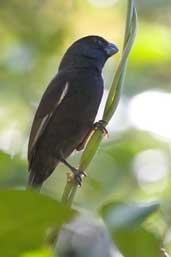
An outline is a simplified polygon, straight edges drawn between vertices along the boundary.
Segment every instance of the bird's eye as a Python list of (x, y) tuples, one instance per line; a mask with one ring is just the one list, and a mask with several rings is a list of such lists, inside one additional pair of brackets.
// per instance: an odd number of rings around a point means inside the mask
[(96, 37), (95, 42), (99, 47), (104, 47), (105, 44), (101, 39), (97, 38)]
[(98, 38), (97, 41), (98, 46), (101, 47), (105, 47), (105, 42), (102, 40)]
[(104, 44), (99, 38), (98, 43), (98, 45), (101, 46), (105, 45)]

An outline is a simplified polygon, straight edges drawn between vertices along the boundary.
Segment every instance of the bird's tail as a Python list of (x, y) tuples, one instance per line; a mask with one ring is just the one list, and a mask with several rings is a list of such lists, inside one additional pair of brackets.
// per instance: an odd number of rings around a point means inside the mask
[(42, 179), (41, 181), (38, 175), (37, 177), (36, 171), (35, 173), (33, 170), (30, 170), (29, 173), (28, 183), (27, 187), (28, 189), (32, 188), (38, 190), (36, 191), (40, 191), (41, 187), (43, 183)]

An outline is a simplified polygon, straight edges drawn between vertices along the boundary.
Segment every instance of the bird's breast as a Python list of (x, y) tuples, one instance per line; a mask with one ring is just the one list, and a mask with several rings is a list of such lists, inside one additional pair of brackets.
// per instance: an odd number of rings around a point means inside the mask
[(73, 102), (73, 108), (75, 107), (76, 114), (78, 112), (89, 113), (90, 115), (96, 113), (98, 109), (103, 93), (103, 80), (100, 74), (96, 75), (98, 74), (91, 72), (87, 73), (83, 72), (78, 76), (78, 79), (74, 79), (74, 80), (71, 84), (68, 94), (68, 100), (70, 97), (70, 101)]

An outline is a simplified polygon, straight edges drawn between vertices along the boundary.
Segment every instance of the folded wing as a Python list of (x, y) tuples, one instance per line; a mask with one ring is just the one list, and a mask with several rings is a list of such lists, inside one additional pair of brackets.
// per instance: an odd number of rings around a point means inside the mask
[(60, 105), (67, 94), (69, 86), (69, 82), (67, 81), (63, 78), (64, 76), (61, 77), (57, 75), (50, 83), (41, 100), (35, 115), (32, 126), (29, 140), (28, 149), (28, 159), (30, 163), (31, 161), (34, 150), (39, 138), (43, 133), (52, 115), (56, 109)]

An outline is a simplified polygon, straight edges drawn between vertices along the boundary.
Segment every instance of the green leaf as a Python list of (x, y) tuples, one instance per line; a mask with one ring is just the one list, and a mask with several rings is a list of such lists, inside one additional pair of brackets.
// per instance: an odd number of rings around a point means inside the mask
[(120, 231), (114, 234), (113, 235), (114, 242), (118, 245), (117, 246), (124, 256), (125, 257), (161, 257), (161, 251), (160, 249), (162, 241), (154, 234), (151, 232), (147, 231), (142, 228), (138, 228), (138, 229), (131, 230), (126, 230)]
[(159, 208), (159, 204), (156, 202), (149, 203), (145, 204), (139, 204), (131, 203), (127, 204), (115, 202), (116, 203), (111, 203), (104, 206), (101, 211), (104, 219), (111, 230), (121, 230), (127, 228), (128, 228), (139, 225), (150, 215)]
[(13, 187), (20, 186), (20, 187), (26, 184), (26, 163), (24, 160), (23, 161), (19, 155), (16, 155), (12, 157), (8, 154), (2, 151), (0, 151), (0, 185), (1, 189), (7, 187)]
[(96, 152), (103, 137), (102, 132), (98, 130), (94, 132), (89, 143), (86, 146), (86, 148), (81, 157), (80, 164), (80, 170), (85, 170), (87, 167), (87, 163), (90, 163)]
[(124, 46), (122, 55), (114, 76), (110, 91), (107, 100), (104, 111), (103, 118), (105, 121), (109, 122), (113, 115), (118, 105), (119, 100), (120, 98), (120, 94), (123, 82), (124, 81), (127, 64), (128, 57), (134, 42), (136, 34), (137, 24), (137, 17), (136, 10), (134, 2), (134, 0), (130, 0), (129, 2), (128, 0), (127, 13), (127, 18), (125, 30), (124, 41)]
[(69, 220), (73, 216), (75, 212), (69, 208), (54, 200), (46, 196), (42, 195), (37, 192), (27, 191), (1, 191), (0, 196), (0, 256), (11, 257), (17, 257), (21, 255), (21, 253), (31, 250), (40, 248), (43, 244), (48, 227), (49, 228), (54, 227), (59, 229), (61, 225)]
[(25, 253), (20, 256), (21, 257), (52, 257), (53, 255), (52, 249), (47, 247), (48, 248), (43, 248), (39, 250), (30, 251)]

